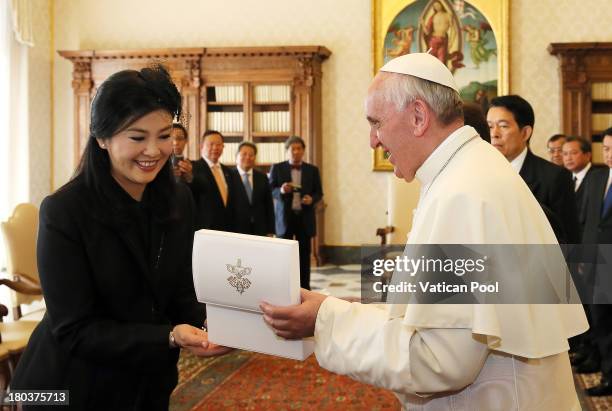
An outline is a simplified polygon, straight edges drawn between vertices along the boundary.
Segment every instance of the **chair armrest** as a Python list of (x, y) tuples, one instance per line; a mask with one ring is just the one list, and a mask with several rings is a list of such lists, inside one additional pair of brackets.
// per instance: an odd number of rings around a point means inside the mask
[(13, 274), (12, 272), (13, 277), (13, 281), (20, 282), (22, 282), (29, 285), (33, 287), (40, 287), (40, 281), (31, 276), (27, 274), (18, 272), (14, 272)]
[(1, 304), (0, 305), (0, 322), (2, 322), (2, 318), (8, 315), (9, 311), (7, 307), (5, 305)]
[(387, 226), (383, 228), (378, 228), (376, 231), (376, 235), (380, 237), (381, 239), (381, 245), (385, 245), (387, 243), (387, 239), (386, 238), (387, 234), (394, 232), (394, 227), (392, 226)]
[(16, 277), (20, 279), (15, 281), (8, 279), (0, 279), (0, 285), (4, 285), (19, 293), (30, 295), (42, 295), (42, 290), (40, 286), (28, 280), (26, 280)]

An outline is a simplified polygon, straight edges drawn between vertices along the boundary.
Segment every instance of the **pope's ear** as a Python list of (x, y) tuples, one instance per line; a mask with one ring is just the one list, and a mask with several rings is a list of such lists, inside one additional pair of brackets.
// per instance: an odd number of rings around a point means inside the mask
[(423, 135), (427, 129), (430, 121), (431, 113), (429, 107), (422, 100), (416, 99), (413, 104), (413, 119), (414, 133), (416, 137)]

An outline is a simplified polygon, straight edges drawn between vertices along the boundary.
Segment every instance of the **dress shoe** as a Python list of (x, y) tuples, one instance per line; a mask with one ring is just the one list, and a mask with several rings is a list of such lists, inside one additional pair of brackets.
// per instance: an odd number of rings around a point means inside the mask
[(602, 378), (599, 385), (590, 388), (586, 390), (587, 395), (592, 396), (607, 396), (612, 395), (612, 380), (602, 376)]
[(589, 357), (589, 355), (587, 352), (579, 350), (572, 354), (570, 358), (570, 362), (572, 366), (577, 366), (581, 364), (586, 361)]
[(588, 359), (582, 362), (576, 369), (576, 373), (581, 374), (586, 374), (598, 372), (601, 370), (601, 365), (599, 361), (596, 361), (592, 358), (588, 358)]

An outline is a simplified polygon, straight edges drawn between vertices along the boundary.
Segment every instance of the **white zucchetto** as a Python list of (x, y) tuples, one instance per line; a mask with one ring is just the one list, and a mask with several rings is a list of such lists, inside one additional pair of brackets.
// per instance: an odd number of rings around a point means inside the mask
[(459, 89), (451, 72), (439, 59), (428, 53), (414, 53), (404, 55), (393, 59), (386, 63), (379, 71), (387, 72), (405, 74), (427, 80), (450, 88), (459, 93)]

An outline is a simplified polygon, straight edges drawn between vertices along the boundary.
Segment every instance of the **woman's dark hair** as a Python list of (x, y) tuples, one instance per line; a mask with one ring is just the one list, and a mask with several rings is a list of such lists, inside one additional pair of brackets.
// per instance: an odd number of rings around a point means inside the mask
[[(159, 110), (167, 111), (174, 119), (181, 115), (181, 97), (167, 70), (160, 64), (138, 70), (126, 70), (115, 73), (101, 84), (91, 104), (90, 135), (74, 177), (83, 177), (87, 186), (99, 193), (105, 192), (104, 185), (110, 175), (110, 161), (108, 152), (100, 147), (96, 139), (109, 139), (149, 113)], [(155, 204), (164, 208), (166, 216), (172, 207), (170, 202), (175, 188), (170, 164), (168, 161), (149, 185), (154, 202), (161, 201), (166, 204)]]

